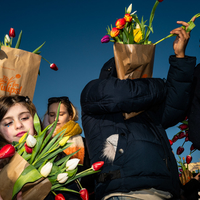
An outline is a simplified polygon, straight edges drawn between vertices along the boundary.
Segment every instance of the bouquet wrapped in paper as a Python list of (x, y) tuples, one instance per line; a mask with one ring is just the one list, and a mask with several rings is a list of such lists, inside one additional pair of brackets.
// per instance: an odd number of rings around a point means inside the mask
[[(71, 159), (69, 158), (78, 152), (77, 151), (58, 160), (55, 160), (59, 154), (71, 145), (68, 141), (69, 137), (64, 136), (65, 130), (62, 131), (54, 137), (52, 139), (52, 135), (56, 127), (59, 114), (60, 104), (59, 104), (56, 121), (48, 126), (41, 132), (40, 121), (36, 113), (34, 117), (34, 127), (38, 135), (33, 136), (26, 133), (20, 138), (19, 142), (5, 145), (0, 151), (0, 159), (8, 157), (12, 157), (11, 161), (0, 171), (0, 194), (4, 200), (10, 200), (15, 198), (18, 192), (22, 191), (23, 200), (32, 200), (34, 199), (41, 200), (45, 198), (50, 191), (56, 196), (63, 195), (61, 194), (57, 194), (57, 191), (65, 191), (78, 193), (84, 200), (88, 199), (87, 189), (83, 188), (77, 179), (100, 171), (98, 170), (103, 166), (104, 162), (102, 161), (95, 163), (88, 169), (77, 174), (79, 159), (75, 158)], [(75, 180), (79, 183), (81, 190), (79, 191), (71, 190), (67, 188), (67, 184)], [(51, 132), (47, 135), (47, 131), (52, 128)]]
[[(154, 60), (155, 48), (156, 44), (167, 38), (174, 36), (175, 35), (171, 34), (157, 42), (153, 43), (149, 40), (150, 33), (153, 32), (153, 27), (152, 25), (156, 9), (160, 2), (164, 0), (156, 0), (151, 12), (149, 20), (149, 25), (147, 25), (143, 18), (140, 21), (136, 13), (136, 11), (132, 13), (132, 5), (131, 3), (127, 10), (125, 7), (125, 14), (123, 18), (119, 18), (116, 22), (114, 27), (112, 26), (107, 28), (107, 34), (101, 40), (102, 43), (106, 43), (110, 41), (114, 43), (114, 54), (115, 62), (118, 78), (123, 79), (127, 79), (148, 78), (152, 77)], [(186, 31), (190, 31), (196, 26), (192, 20), (193, 16), (189, 22), (189, 26)], [(133, 113), (129, 115), (125, 114), (126, 119), (136, 115), (138, 113)], [(194, 17), (199, 17), (200, 13), (197, 13)]]
[(32, 100), (34, 94), (37, 78), (39, 71), (40, 63), (42, 58), (48, 62), (53, 70), (58, 70), (57, 66), (53, 63), (51, 63), (38, 54), (42, 53), (39, 51), (45, 43), (45, 42), (40, 46), (32, 52), (30, 52), (19, 49), (20, 43), (21, 43), (22, 31), (20, 32), (15, 48), (12, 48), (13, 39), (15, 36), (15, 30), (11, 27), (8, 37), (7, 33), (4, 38), (4, 42), (0, 42), (0, 49), (1, 47), (0, 54), (0, 96), (16, 94), (27, 96)]

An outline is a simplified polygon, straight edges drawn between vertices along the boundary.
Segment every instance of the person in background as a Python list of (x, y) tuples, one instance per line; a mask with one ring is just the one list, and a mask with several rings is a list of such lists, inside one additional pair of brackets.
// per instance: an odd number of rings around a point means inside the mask
[[(70, 136), (70, 137), (68, 141), (69, 142), (73, 144), (65, 150), (59, 157), (60, 159), (65, 156), (75, 152), (75, 151), (80, 150), (70, 158), (76, 158), (80, 159), (79, 164), (82, 164), (82, 166), (78, 166), (78, 172), (82, 171), (91, 167), (87, 149), (85, 145), (85, 140), (86, 139), (81, 136), (82, 130), (78, 123), (76, 122), (78, 119), (78, 114), (77, 110), (74, 106), (70, 101), (68, 97), (64, 96), (62, 97), (53, 97), (48, 99), (47, 112), (45, 115), (43, 122), (45, 128), (48, 124), (52, 124), (56, 119), (57, 112), (59, 104), (60, 103), (60, 107), (59, 116), (56, 128), (54, 131), (53, 136), (57, 135), (61, 131), (65, 130), (65, 132), (64, 136)], [(83, 187), (87, 189), (89, 193), (90, 199), (94, 199), (94, 179), (92, 175), (91, 175), (87, 177), (83, 177), (80, 182)], [(63, 192), (65, 198), (70, 200), (81, 199), (79, 194), (72, 193), (68, 192)], [(78, 191), (80, 190), (78, 183), (74, 182), (75, 183), (71, 184), (66, 188), (72, 189)], [(51, 197), (54, 198), (53, 194), (50, 194), (45, 198), (48, 199)]]
[[(169, 127), (173, 126), (184, 119), (189, 103), (191, 92), (191, 88), (196, 61), (195, 57), (185, 56), (185, 51), (190, 35), (191, 34), (180, 27), (169, 32), (177, 35), (173, 46), (175, 55), (169, 57), (170, 67), (166, 81), (158, 78), (135, 79), (119, 80), (117, 76), (114, 57), (106, 62), (101, 70), (99, 78), (91, 81), (86, 85), (81, 94), (82, 124), (91, 161), (93, 163), (100, 160), (104, 161), (104, 165), (96, 179), (95, 195), (97, 200), (115, 200), (146, 199), (150, 200), (173, 199), (180, 199), (180, 190), (178, 170), (177, 164), (174, 156), (165, 130)], [(124, 120), (124, 113), (139, 112), (143, 111), (138, 115), (129, 119)], [(188, 23), (179, 20), (178, 24), (188, 27)]]

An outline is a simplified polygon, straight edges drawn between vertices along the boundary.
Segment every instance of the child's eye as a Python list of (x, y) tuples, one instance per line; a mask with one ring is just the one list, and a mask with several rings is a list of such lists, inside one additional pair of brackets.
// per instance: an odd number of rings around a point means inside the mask
[(29, 116), (25, 117), (20, 118), (21, 121), (28, 120), (29, 118)]
[(14, 122), (12, 121), (9, 122), (4, 124), (5, 128), (7, 126), (8, 127)]

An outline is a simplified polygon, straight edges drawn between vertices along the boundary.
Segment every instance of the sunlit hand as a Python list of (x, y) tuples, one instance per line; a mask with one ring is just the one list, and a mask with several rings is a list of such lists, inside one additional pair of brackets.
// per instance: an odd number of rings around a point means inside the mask
[[(190, 37), (190, 32), (187, 32), (181, 27), (175, 29), (170, 32), (172, 34), (176, 34), (177, 36), (173, 44), (174, 51), (177, 58), (184, 58), (185, 56), (185, 50)], [(177, 21), (177, 24), (180, 24), (186, 27), (186, 30), (189, 24), (183, 21)], [(196, 18), (195, 17), (191, 20), (194, 22)]]

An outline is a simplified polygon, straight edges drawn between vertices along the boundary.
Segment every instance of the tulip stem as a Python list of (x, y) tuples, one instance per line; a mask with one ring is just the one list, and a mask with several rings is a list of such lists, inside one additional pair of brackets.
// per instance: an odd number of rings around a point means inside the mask
[(49, 63), (51, 66), (51, 63), (43, 57), (42, 58), (42, 59)]
[(80, 183), (78, 179), (74, 180), (77, 182), (80, 187), (80, 191), (82, 189), (82, 185)]
[(56, 196), (57, 195), (54, 191), (50, 191)]

